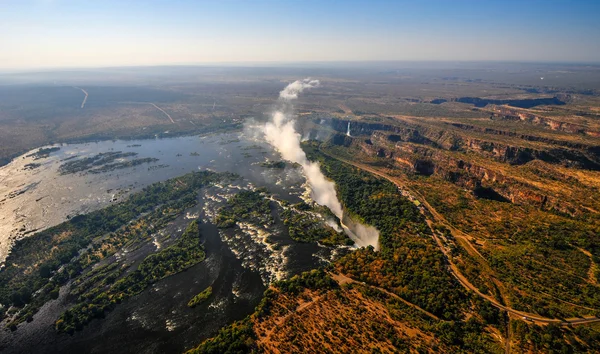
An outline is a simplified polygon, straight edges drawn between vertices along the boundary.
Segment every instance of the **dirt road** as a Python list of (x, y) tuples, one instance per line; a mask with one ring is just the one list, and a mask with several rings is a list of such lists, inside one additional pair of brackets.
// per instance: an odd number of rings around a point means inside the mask
[(436, 320), (441, 320), (437, 316), (406, 300), (396, 294), (389, 291), (383, 288), (357, 281), (343, 274), (337, 273), (328, 273), (337, 283), (341, 285), (346, 284), (359, 284), (376, 289), (394, 298), (419, 311)]
[(81, 107), (82, 108), (84, 108), (86, 102), (88, 98), (88, 96), (89, 96), (87, 91), (79, 87), (75, 87), (74, 85), (74, 88), (81, 90), (84, 94), (85, 96), (82, 102)]
[[(595, 317), (573, 318), (564, 320), (543, 317), (513, 309), (500, 303), (492, 297), (481, 293), (478, 288), (469, 282), (459, 270), (457, 266), (453, 263), (448, 251), (443, 244), (434, 231), (432, 230), (433, 237), (436, 243), (443, 253), (448, 262), (450, 271), (463, 287), (473, 292), (479, 296), (487, 300), (494, 306), (509, 313), (514, 318), (542, 325), (553, 323), (564, 326), (568, 326), (592, 323), (600, 322), (600, 318)], [(329, 156), (368, 172), (383, 178), (393, 183), (401, 189), (409, 191), (413, 197), (426, 207), (435, 220), (441, 221), (448, 226), (446, 219), (442, 216), (427, 202), (423, 196), (402, 184), (395, 178), (370, 166), (350, 161), (332, 155), (326, 154)], [(433, 225), (433, 221), (426, 219), (427, 223), (431, 228)], [(417, 194), (420, 198), (415, 197)], [(454, 230), (459, 231), (452, 227)]]
[(175, 124), (174, 120), (172, 118), (168, 113), (161, 108), (155, 104), (153, 103), (149, 103), (157, 109), (159, 110), (166, 115), (173, 124)]

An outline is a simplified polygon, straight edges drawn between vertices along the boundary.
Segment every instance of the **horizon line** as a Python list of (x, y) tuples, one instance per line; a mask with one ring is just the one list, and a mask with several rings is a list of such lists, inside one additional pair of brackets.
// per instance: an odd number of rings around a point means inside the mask
[(457, 64), (466, 63), (483, 63), (506, 64), (539, 64), (570, 65), (589, 65), (596, 66), (600, 65), (600, 61), (545, 60), (437, 60), (433, 59), (421, 60), (407, 60), (400, 59), (396, 60), (325, 60), (303, 61), (250, 61), (220, 62), (180, 63), (148, 64), (103, 65), (79, 66), (54, 66), (27, 68), (0, 67), (0, 74), (19, 74), (49, 72), (72, 71), (98, 70), (109, 69), (146, 68), (189, 67), (236, 67), (241, 68), (264, 67), (279, 67), (294, 66), (301, 67), (305, 65), (313, 66), (323, 64), (327, 65), (336, 64), (382, 64), (405, 63), (417, 64), (421, 63), (425, 64), (430, 63), (440, 64), (447, 63)]

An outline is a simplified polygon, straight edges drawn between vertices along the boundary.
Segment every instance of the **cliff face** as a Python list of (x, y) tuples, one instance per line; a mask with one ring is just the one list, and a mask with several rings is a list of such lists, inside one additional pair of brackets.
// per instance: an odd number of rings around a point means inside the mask
[(541, 125), (550, 128), (551, 130), (562, 131), (570, 133), (585, 134), (595, 137), (600, 137), (600, 131), (590, 129), (582, 125), (567, 122), (563, 122), (555, 119), (544, 117), (530, 113), (521, 111), (503, 106), (493, 107), (494, 112), (491, 118), (494, 119), (520, 121), (526, 122), (532, 124)]
[(415, 173), (427, 176), (436, 175), (463, 188), (475, 191), (484, 189), (497, 194), (506, 200), (512, 203), (532, 205), (540, 208), (549, 209), (553, 208), (568, 213), (573, 213), (575, 208), (565, 203), (559, 203), (557, 198), (547, 195), (533, 187), (522, 183), (493, 169), (471, 163), (461, 159), (453, 158), (433, 149), (411, 145), (397, 145), (392, 147), (378, 145), (383, 141), (373, 136), (371, 144), (367, 144), (357, 138), (355, 142), (368, 155), (392, 159), (398, 166)]
[(433, 144), (433, 142), (421, 135), (421, 133), (415, 128), (408, 126), (400, 127), (400, 126), (377, 123), (360, 122), (337, 119), (331, 119), (326, 123), (330, 123), (333, 129), (341, 133), (346, 133), (350, 122), (350, 134), (353, 136), (369, 136), (376, 132), (381, 131), (395, 133), (392, 139), (397, 139), (396, 141), (414, 142), (421, 144)]
[[(472, 137), (468, 133), (460, 134), (453, 131), (437, 128), (407, 124), (399, 125), (351, 121), (351, 136), (365, 136), (373, 138), (380, 134), (384, 134), (388, 142), (393, 143), (404, 142), (424, 145), (451, 151), (460, 151), (477, 153), (482, 156), (492, 158), (497, 161), (517, 165), (521, 165), (531, 161), (537, 159), (553, 164), (558, 164), (571, 167), (594, 170), (600, 170), (600, 147), (555, 140), (531, 135), (518, 135), (514, 133), (456, 123), (448, 124), (452, 127), (467, 131), (473, 131), (496, 135), (504, 135), (518, 138), (529, 141), (537, 141), (557, 146), (545, 150), (507, 144), (495, 141)], [(349, 120), (332, 119), (328, 122), (334, 130), (344, 134), (347, 130)]]
[(538, 136), (526, 134), (518, 134), (514, 132), (510, 131), (495, 129), (487, 127), (481, 127), (460, 123), (454, 123), (445, 123), (452, 127), (468, 131), (473, 131), (488, 134), (502, 136), (515, 137), (523, 140), (537, 142), (542, 142), (555, 145), (562, 146), (569, 148), (578, 149), (582, 149), (582, 150), (590, 148), (590, 146), (584, 144), (561, 140), (552, 139), (545, 137)]
[(354, 143), (354, 139), (345, 135), (339, 134), (334, 134), (331, 139), (334, 145), (343, 146), (348, 147)]
[(521, 165), (536, 159), (553, 164), (558, 164), (571, 167), (594, 170), (600, 170), (600, 163), (598, 162), (598, 156), (594, 154), (594, 161), (583, 152), (577, 150), (573, 150), (560, 148), (554, 148), (546, 150), (535, 149), (504, 144), (477, 139), (467, 139), (466, 143), (469, 150), (493, 158), (498, 161), (505, 162), (516, 165)]
[[(502, 169), (493, 168), (482, 163), (486, 158), (512, 165), (522, 165), (537, 159), (548, 163), (580, 168), (600, 169), (600, 164), (587, 156), (599, 157), (600, 147), (573, 144), (544, 150), (505, 144), (472, 137), (467, 134), (459, 135), (452, 131), (410, 124), (396, 125), (351, 121), (351, 136), (346, 135), (348, 120), (332, 119), (329, 123), (339, 133), (332, 136), (330, 141), (334, 144), (348, 147), (353, 146), (358, 148), (368, 155), (393, 160), (398, 167), (414, 173), (426, 176), (436, 175), (463, 188), (471, 190), (476, 197), (534, 206), (543, 209), (552, 209), (571, 214), (578, 214), (582, 209), (563, 200), (547, 191), (541, 190), (533, 185), (505, 174)], [(453, 126), (467, 131), (479, 129), (471, 126)], [(476, 155), (485, 158), (471, 159)]]

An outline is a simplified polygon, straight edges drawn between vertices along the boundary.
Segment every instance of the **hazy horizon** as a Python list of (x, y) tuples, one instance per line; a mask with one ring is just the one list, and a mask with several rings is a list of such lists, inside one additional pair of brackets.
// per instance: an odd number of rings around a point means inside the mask
[(232, 0), (219, 2), (182, 0), (173, 2), (158, 0), (146, 2), (130, 1), (79, 2), (72, 0), (38, 0), (0, 2), (0, 31), (6, 35), (0, 36), (0, 71), (137, 66), (214, 65), (282, 64), (322, 62), (423, 61), (481, 61), (597, 63), (600, 59), (600, 24), (595, 20), (600, 11), (600, 3), (585, 1), (490, 1), (485, 3), (470, 1), (449, 2), (437, 0), (417, 2), (358, 1), (334, 2), (257, 1), (252, 3)]
[(390, 65), (405, 65), (399, 68), (425, 68), (430, 67), (449, 68), (457, 66), (478, 64), (511, 65), (583, 65), (600, 66), (600, 60), (594, 61), (552, 61), (532, 60), (528, 61), (522, 60), (379, 60), (365, 60), (345, 61), (335, 60), (327, 61), (315, 60), (313, 61), (270, 61), (248, 62), (208, 62), (186, 63), (148, 64), (113, 65), (65, 66), (55, 66), (24, 68), (0, 68), (0, 73), (24, 73), (47, 72), (84, 71), (133, 69), (188, 68), (269, 68), (308, 68), (312, 66), (319, 67), (358, 67), (365, 68)]

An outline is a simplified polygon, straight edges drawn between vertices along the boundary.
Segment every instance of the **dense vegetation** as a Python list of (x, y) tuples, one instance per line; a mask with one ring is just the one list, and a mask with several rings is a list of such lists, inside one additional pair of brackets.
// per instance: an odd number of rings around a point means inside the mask
[(126, 168), (137, 166), (143, 164), (156, 162), (160, 160), (157, 158), (152, 158), (148, 157), (146, 158), (139, 158), (131, 160), (112, 163), (107, 164), (97, 168), (92, 169), (88, 171), (89, 173), (98, 174)]
[(24, 166), (25, 171), (26, 170), (33, 170), (41, 166), (41, 164), (39, 163), (29, 163)]
[(59, 168), (59, 172), (62, 174), (71, 174), (81, 172), (87, 172), (96, 174), (139, 165), (144, 163), (148, 163), (158, 161), (158, 158), (135, 158), (137, 159), (114, 162), (116, 160), (132, 157), (138, 154), (134, 152), (125, 152), (118, 151), (114, 152), (99, 153), (93, 156), (75, 160), (72, 159), (62, 164)]
[(63, 163), (59, 168), (59, 172), (62, 174), (68, 174), (80, 172), (88, 170), (95, 167), (110, 163), (117, 159), (120, 159), (135, 156), (138, 154), (134, 152), (129, 152), (115, 151), (113, 152), (99, 153), (92, 156), (74, 160), (74, 159), (68, 161)]
[[(151, 225), (160, 226), (171, 220), (185, 208), (196, 205), (198, 188), (232, 175), (217, 174), (210, 172), (197, 172), (149, 186), (127, 198), (124, 202), (84, 215), (75, 216), (68, 221), (40, 232), (30, 237), (17, 241), (6, 261), (5, 266), (0, 272), (0, 303), (17, 307), (8, 316), (18, 312), (16, 323), (29, 318), (48, 300), (58, 295), (58, 289), (70, 279), (75, 278), (91, 265), (115, 252), (115, 250), (131, 240), (147, 237), (151, 231)], [(14, 320), (9, 326), (16, 329)], [(127, 225), (136, 219), (136, 223)]]
[[(284, 201), (279, 201), (281, 205), (280, 216), (284, 224), (288, 228), (289, 236), (297, 242), (319, 242), (325, 245), (333, 246), (338, 245), (352, 245), (353, 241), (343, 232), (338, 232), (325, 222), (325, 218), (332, 220), (338, 220), (328, 208), (320, 206), (311, 206), (303, 202), (292, 205)], [(274, 222), (271, 211), (270, 196), (265, 189), (261, 188), (254, 191), (242, 191), (230, 198), (225, 206), (220, 209), (216, 219), (217, 226), (224, 229), (234, 227), (237, 222), (248, 222), (260, 225), (268, 225)]]
[(295, 295), (300, 293), (304, 289), (323, 291), (332, 290), (340, 287), (338, 285), (323, 269), (315, 269), (295, 276), (287, 280), (274, 283), (273, 286), (284, 293)]
[[(452, 255), (452, 259), (464, 276), (484, 293), (513, 308), (545, 317), (562, 319), (600, 314), (600, 303), (598, 281), (598, 239), (600, 232), (596, 201), (591, 195), (597, 194), (599, 180), (596, 172), (579, 170), (570, 165), (559, 167), (537, 160), (518, 167), (482, 159), (477, 151), (440, 153), (432, 148), (423, 148), (426, 142), (417, 144), (394, 141), (394, 145), (385, 143), (390, 134), (378, 131), (369, 138), (357, 136), (352, 144), (360, 140), (372, 145), (353, 146), (349, 148), (327, 147), (329, 152), (349, 160), (358, 158), (359, 162), (385, 174), (404, 184), (411, 194), (430, 204), (425, 206), (436, 214), (431, 218), (451, 228), (455, 238), (448, 234), (441, 238)], [(589, 351), (595, 352), (588, 339), (567, 328), (545, 333), (546, 338), (540, 346), (540, 337), (531, 336), (517, 345), (522, 348), (530, 348), (534, 352), (547, 352), (576, 341)], [(502, 200), (481, 196), (477, 191), (482, 186), (503, 195)], [(417, 168), (429, 163), (430, 172), (422, 172)], [(594, 334), (597, 326), (585, 325)], [(529, 346), (529, 340), (535, 340), (536, 346)], [(503, 337), (508, 330), (504, 324)]]
[(558, 353), (596, 353), (600, 352), (600, 329), (597, 325), (589, 326), (579, 326), (571, 328), (562, 328), (554, 324), (544, 326), (540, 326), (520, 321), (511, 321), (510, 324), (516, 341), (520, 347), (531, 352)]
[[(396, 187), (392, 184), (320, 154), (318, 150), (312, 149), (308, 151), (311, 158), (319, 160), (326, 175), (335, 181), (339, 196), (347, 211), (364, 222), (376, 226), (380, 231), (381, 252), (376, 252), (371, 248), (357, 250), (339, 260), (330, 267), (330, 271), (343, 273), (368, 285), (361, 290), (362, 296), (340, 286), (324, 270), (314, 270), (284, 281), (273, 283), (254, 313), (249, 319), (222, 330), (218, 336), (205, 342), (195, 349), (194, 353), (208, 353), (229, 348), (244, 348), (243, 350), (260, 350), (256, 333), (264, 321), (268, 322), (267, 328), (274, 325), (270, 320), (287, 316), (301, 302), (317, 296), (325, 301), (354, 307), (357, 300), (363, 310), (359, 311), (370, 340), (387, 341), (395, 350), (406, 351), (410, 346), (410, 339), (401, 339), (398, 332), (380, 324), (377, 316), (371, 317), (364, 312), (373, 310), (364, 303), (371, 301), (383, 303), (392, 317), (399, 321), (408, 321), (413, 326), (419, 323), (420, 330), (433, 334), (439, 339), (440, 348), (453, 348), (453, 352), (495, 352), (498, 346), (486, 333), (486, 326), (503, 327), (504, 317), (489, 303), (472, 297), (463, 290), (446, 270), (444, 256), (434, 244), (424, 219), (414, 204), (400, 195)], [(283, 340), (285, 348), (298, 351), (303, 345), (299, 338), (310, 338), (312, 344), (316, 336), (327, 342), (332, 339), (308, 332), (304, 324), (291, 321), (277, 326), (291, 336)], [(352, 329), (354, 325), (344, 321), (355, 320), (358, 314), (348, 317), (340, 312), (338, 318), (317, 318), (307, 321), (316, 326), (323, 321), (333, 321), (335, 327), (360, 340), (361, 334)], [(424, 321), (422, 313), (392, 297), (389, 293), (394, 294), (438, 316), (438, 321), (428, 317)], [(467, 321), (463, 316), (473, 308), (476, 315)], [(242, 333), (240, 338), (231, 337), (233, 332)], [(254, 328), (250, 327), (250, 321), (254, 321)]]
[(282, 169), (286, 167), (286, 162), (284, 161), (266, 161), (268, 162), (264, 162), (260, 163), (260, 166), (267, 168), (271, 168)]
[(276, 282), (272, 284), (273, 288), (269, 289), (265, 292), (265, 296), (258, 306), (254, 314), (241, 321), (236, 322), (220, 330), (216, 336), (205, 341), (195, 348), (187, 352), (187, 354), (208, 354), (237, 353), (241, 354), (258, 352), (258, 348), (256, 344), (256, 335), (253, 328), (253, 320), (255, 320), (269, 315), (270, 308), (274, 305), (278, 293), (283, 293), (292, 295), (296, 295), (305, 288), (316, 290), (325, 291), (337, 288), (337, 283), (322, 270), (313, 270), (293, 277), (288, 280)]
[(304, 202), (288, 206), (280, 214), (284, 224), (288, 227), (288, 231), (291, 238), (298, 242), (319, 242), (322, 244), (330, 246), (339, 245), (351, 245), (355, 243), (343, 232), (336, 230), (324, 222), (323, 217), (327, 218), (333, 222), (338, 219), (326, 207), (316, 206), (312, 207)]
[(593, 215), (572, 216), (540, 209), (532, 206), (479, 199), (453, 184), (433, 176), (427, 178), (415, 177), (409, 180), (437, 211), (445, 217), (451, 225), (478, 239), (473, 243), (483, 257), (462, 252), (456, 254), (455, 262), (459, 264), (464, 275), (484, 292), (500, 299), (494, 285), (494, 278), (506, 284), (504, 295), (514, 308), (548, 317), (559, 318), (598, 314), (600, 309), (600, 291), (597, 267), (600, 262), (600, 250), (597, 246), (600, 242), (600, 223), (598, 217)]
[(98, 287), (80, 297), (77, 304), (62, 314), (56, 322), (56, 329), (61, 332), (71, 333), (82, 328), (94, 318), (103, 317), (105, 312), (110, 310), (115, 306), (125, 300), (140, 293), (152, 284), (166, 277), (180, 272), (204, 260), (205, 256), (200, 237), (198, 221), (192, 221), (175, 244), (148, 256), (143, 260), (135, 271), (109, 285), (108, 289), (104, 291)]
[(229, 326), (225, 327), (219, 331), (217, 335), (207, 340), (197, 347), (187, 352), (187, 354), (238, 354), (257, 353), (257, 348), (255, 342), (255, 336), (251, 320), (247, 318), (243, 320), (236, 322)]
[(445, 319), (456, 320), (463, 318), (464, 307), (468, 305), (464, 291), (446, 269), (444, 256), (435, 244), (424, 218), (413, 203), (402, 196), (394, 184), (331, 158), (307, 146), (311, 158), (318, 159), (325, 174), (336, 182), (336, 188), (346, 210), (366, 223), (375, 226), (380, 232), (381, 251), (376, 252), (372, 249), (362, 249), (339, 260), (336, 265), (340, 271), (362, 281), (385, 288), (429, 311)]
[(193, 297), (188, 303), (188, 307), (193, 308), (207, 300), (212, 294), (212, 287), (210, 286), (204, 290)]
[(33, 157), (35, 161), (36, 160), (49, 157), (49, 155), (53, 152), (59, 151), (61, 147), (50, 147), (48, 148), (41, 148), (37, 151), (33, 153), (26, 155), (26, 157)]
[(219, 213), (216, 219), (216, 223), (219, 228), (229, 228), (235, 226), (236, 223), (242, 221), (260, 224), (269, 224), (273, 222), (270, 206), (270, 201), (264, 197), (266, 189), (258, 189), (254, 191), (241, 191), (227, 201), (227, 204), (219, 210)]
[[(409, 352), (411, 348), (420, 352), (430, 351), (452, 353), (500, 353), (499, 346), (491, 337), (484, 334), (487, 326), (500, 326), (503, 320), (496, 309), (488, 303), (475, 300), (473, 304), (477, 314), (466, 321), (446, 321), (433, 318), (378, 289), (367, 285), (357, 284), (340, 285), (323, 269), (309, 271), (283, 281), (276, 282), (266, 291), (263, 299), (251, 316), (223, 329), (215, 336), (187, 353), (226, 353), (269, 352), (271, 341), (262, 336), (277, 337), (277, 347), (283, 352), (319, 351), (332, 352), (358, 351), (384, 343), (384, 351)], [(412, 331), (417, 331), (429, 338), (409, 336), (400, 328), (396, 327), (398, 322), (409, 323)], [(313, 306), (304, 306), (302, 312), (296, 312), (301, 304)]]

